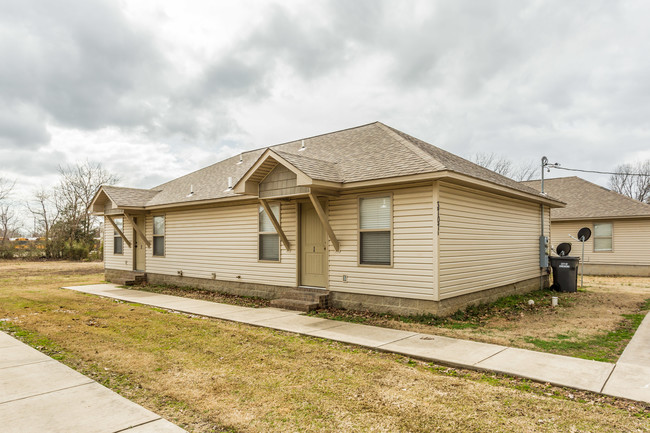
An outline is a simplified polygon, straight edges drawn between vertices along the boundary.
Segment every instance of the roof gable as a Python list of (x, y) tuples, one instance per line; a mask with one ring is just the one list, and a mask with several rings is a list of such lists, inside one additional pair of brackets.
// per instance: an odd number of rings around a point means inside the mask
[(96, 212), (102, 211), (107, 200), (111, 200), (112, 207), (119, 208), (144, 208), (147, 203), (161, 191), (156, 190), (129, 188), (106, 185), (102, 185), (95, 194), (89, 206), (89, 210)]

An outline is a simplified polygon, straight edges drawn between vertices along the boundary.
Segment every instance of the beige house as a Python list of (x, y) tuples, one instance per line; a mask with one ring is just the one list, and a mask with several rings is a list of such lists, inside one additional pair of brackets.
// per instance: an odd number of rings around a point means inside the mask
[(244, 153), (150, 189), (138, 189), (102, 186), (90, 206), (93, 213), (105, 216), (105, 269), (107, 281), (123, 281), (146, 278), (151, 283), (170, 283), (275, 299), (276, 306), (311, 308), (314, 301), (338, 307), (402, 313), (450, 313), (467, 304), (486, 301), (507, 294), (531, 290), (547, 284), (546, 270), (540, 267), (541, 214), (548, 234), (549, 209), (564, 205), (532, 189), (378, 122)]
[[(581, 252), (581, 244), (569, 236), (577, 237), (578, 229), (588, 227), (592, 232), (592, 237), (585, 244), (585, 255), (584, 268), (585, 274), (606, 275), (650, 276), (650, 206), (577, 177), (566, 177), (545, 180), (544, 185), (545, 192), (567, 203), (566, 208), (556, 208), (551, 210), (551, 242), (556, 245), (562, 242), (572, 242), (572, 255), (579, 256)], [(539, 191), (540, 181), (524, 182)]]

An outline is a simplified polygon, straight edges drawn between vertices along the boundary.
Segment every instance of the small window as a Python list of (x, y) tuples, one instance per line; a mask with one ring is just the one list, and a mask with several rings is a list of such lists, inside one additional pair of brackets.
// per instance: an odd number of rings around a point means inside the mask
[(594, 225), (594, 251), (612, 251), (613, 247), (612, 236), (613, 232), (612, 223), (598, 223)]
[[(279, 261), (280, 257), (280, 250), (279, 237), (269, 217), (261, 205), (258, 210), (259, 214), (258, 225), (259, 223), (259, 245), (258, 256), (259, 260), (268, 261)], [(278, 223), (280, 220), (280, 208), (279, 204), (273, 204), (269, 206)]]
[(360, 259), (360, 264), (369, 265), (391, 265), (391, 196), (361, 198), (359, 204), (359, 239), (360, 245), (359, 249)]
[[(123, 254), (123, 239), (119, 234), (117, 230), (114, 230), (113, 247), (113, 254)], [(114, 224), (118, 227), (120, 231), (124, 232), (123, 225), (123, 218), (114, 218)]]
[(165, 216), (153, 216), (153, 256), (165, 256)]

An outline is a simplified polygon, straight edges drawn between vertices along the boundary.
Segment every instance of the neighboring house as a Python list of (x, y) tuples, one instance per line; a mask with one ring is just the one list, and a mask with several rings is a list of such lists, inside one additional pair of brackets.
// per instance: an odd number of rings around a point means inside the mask
[(507, 294), (532, 290), (548, 283), (545, 269), (540, 268), (539, 245), (542, 207), (548, 235), (549, 208), (564, 205), (534, 190), (378, 122), (371, 124), (246, 152), (148, 190), (102, 186), (89, 206), (95, 215), (105, 215), (105, 269), (107, 281), (134, 279), (134, 271), (143, 271), (150, 282), (202, 287), (242, 295), (280, 298), (297, 287), (306, 287), (308, 292), (329, 293), (330, 306), (407, 314), (428, 312), (445, 315), (471, 303), (488, 301)]
[[(544, 192), (567, 203), (567, 207), (551, 209), (551, 242), (556, 245), (562, 242), (572, 242), (571, 256), (580, 256), (581, 244), (569, 236), (577, 237), (578, 230), (584, 226), (592, 230), (592, 237), (585, 244), (584, 274), (606, 275), (650, 276), (650, 206), (577, 177), (566, 177), (544, 180)], [(535, 189), (540, 190), (540, 181), (524, 182)]]

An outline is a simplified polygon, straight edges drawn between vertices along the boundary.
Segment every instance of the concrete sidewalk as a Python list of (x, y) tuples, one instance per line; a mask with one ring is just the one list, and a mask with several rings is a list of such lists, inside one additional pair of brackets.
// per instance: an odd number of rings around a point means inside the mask
[(383, 351), (402, 354), (410, 357), (452, 366), (497, 372), (571, 388), (590, 391), (650, 403), (650, 316), (646, 317), (634, 338), (617, 364), (594, 361), (465, 340), (330, 320), (302, 315), (298, 312), (272, 308), (249, 308), (128, 289), (122, 289), (113, 284), (65, 287), (63, 288), (125, 301), (160, 307), (172, 310), (281, 330), (348, 343)]
[(0, 425), (3, 433), (113, 433), (121, 432), (130, 433), (182, 433), (186, 431), (163, 419), (154, 413), (124, 398), (94, 381), (0, 331)]

